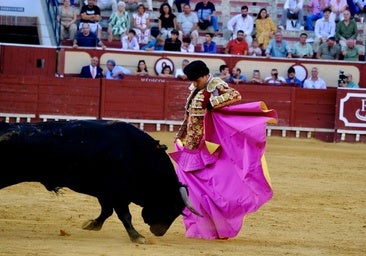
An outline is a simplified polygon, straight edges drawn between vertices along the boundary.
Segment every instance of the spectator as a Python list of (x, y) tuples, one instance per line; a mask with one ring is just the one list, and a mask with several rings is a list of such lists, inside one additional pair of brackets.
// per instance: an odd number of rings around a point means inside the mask
[(313, 22), (316, 21), (324, 16), (323, 14), (323, 10), (326, 8), (330, 7), (330, 5), (329, 0), (310, 0), (308, 6), (308, 10), (309, 8), (308, 14), (306, 17), (306, 26), (307, 30), (311, 31), (315, 31), (314, 30)]
[[(284, 4), (284, 10), (283, 8), (279, 29), (284, 30), (286, 26), (286, 23), (287, 19), (290, 19), (292, 23), (292, 27), (296, 28), (299, 23), (300, 27), (300, 31), (304, 29), (304, 24), (303, 19), (304, 21), (303, 10), (303, 0), (286, 0)], [(297, 20), (294, 22), (292, 21)]]
[(159, 75), (159, 76), (164, 77), (168, 77), (173, 78), (174, 76), (172, 69), (170, 65), (165, 65), (162, 69), (160, 74)]
[(241, 74), (241, 69), (237, 67), (234, 67), (232, 71), (232, 73), (230, 77), (230, 83), (238, 84), (241, 83), (246, 83), (247, 79), (245, 75)]
[(183, 59), (181, 64), (181, 68), (177, 68), (175, 72), (174, 77), (180, 80), (187, 80), (187, 76), (183, 71), (186, 65), (187, 66), (189, 64), (189, 60), (187, 59)]
[(265, 51), (265, 54), (267, 58), (274, 57), (286, 57), (291, 58), (292, 56), (292, 50), (287, 41), (283, 39), (283, 36), (281, 32), (276, 32), (275, 34), (275, 38), (270, 40), (270, 41)]
[(271, 75), (265, 78), (264, 81), (266, 83), (278, 85), (280, 85), (287, 82), (286, 81), (285, 78), (281, 76), (279, 76), (278, 69), (274, 68), (271, 71)]
[(307, 37), (308, 37), (306, 33), (301, 33), (300, 35), (299, 42), (297, 42), (294, 44), (292, 57), (299, 58), (313, 58), (313, 50), (312, 46), (308, 43), (307, 42)]
[(357, 19), (362, 12), (366, 12), (366, 2), (362, 0), (347, 0), (347, 2), (351, 16)]
[(177, 12), (180, 13), (182, 12), (182, 8), (181, 6), (184, 2), (184, 4), (190, 5), (190, 0), (174, 0), (175, 6), (176, 4)]
[(70, 4), (70, 0), (64, 0), (64, 1), (63, 5), (59, 5), (58, 9), (58, 13), (57, 20), (61, 25), (61, 32), (60, 36), (61, 40), (65, 39), (69, 39), (74, 40), (75, 36), (77, 32), (77, 27), (76, 23), (77, 19), (77, 10)]
[(249, 81), (251, 83), (258, 84), (262, 84), (264, 83), (264, 79), (261, 77), (261, 73), (260, 70), (253, 70), (252, 77)]
[(142, 47), (141, 46), (141, 50), (150, 51), (163, 51), (164, 49), (165, 42), (165, 38), (160, 35), (157, 38), (152, 40), (147, 44)]
[(260, 49), (259, 44), (257, 40), (258, 39), (253, 39), (251, 46), (249, 47), (248, 54), (250, 56), (262, 56), (262, 52), (263, 54), (261, 47)]
[(311, 70), (311, 76), (304, 81), (303, 88), (308, 89), (326, 89), (327, 87), (325, 82), (322, 78), (318, 77), (318, 69), (317, 67), (313, 67)]
[(216, 53), (217, 49), (216, 44), (213, 40), (214, 34), (209, 32), (205, 34), (205, 40), (202, 44), (202, 49), (201, 51), (205, 53)]
[(138, 42), (143, 44), (147, 44), (150, 39), (151, 34), (150, 25), (150, 17), (146, 10), (145, 6), (143, 4), (139, 4), (137, 10), (137, 12), (133, 14), (133, 27), (136, 32), (137, 38), (138, 38)]
[(346, 46), (341, 50), (343, 57), (343, 59), (346, 61), (359, 61), (359, 55), (363, 55), (364, 53), (364, 51), (360, 48), (362, 47), (357, 46), (355, 40), (351, 39), (349, 39), (348, 41), (347, 39)]
[(158, 27), (161, 35), (165, 37), (165, 38), (170, 37), (170, 33), (172, 30), (177, 28), (177, 18), (175, 14), (173, 14), (171, 6), (167, 3), (163, 3), (160, 7), (160, 15), (158, 19)]
[(164, 48), (165, 51), (175, 51), (179, 52), (181, 51), (181, 47), (182, 43), (178, 38), (179, 34), (179, 31), (174, 29), (175, 30), (171, 31), (171, 37), (165, 39)]
[(88, 23), (83, 23), (82, 26), (81, 31), (77, 33), (77, 34), (73, 42), (73, 48), (84, 47), (95, 47), (99, 46), (103, 48), (104, 49), (106, 49), (106, 46), (100, 40), (95, 33), (91, 32), (90, 29), (90, 24)]
[(195, 47), (191, 42), (191, 38), (189, 37), (184, 37), (181, 45), (181, 52), (187, 53), (191, 53), (195, 52)]
[(340, 83), (340, 87), (353, 88), (359, 88), (359, 85), (355, 82), (352, 80), (352, 75), (349, 73), (345, 75), (346, 77), (345, 81)]
[(271, 18), (269, 16), (266, 9), (262, 8), (259, 12), (256, 19), (255, 23), (256, 31), (256, 37), (258, 41), (259, 45), (263, 52), (266, 49), (270, 39), (272, 39), (275, 33), (276, 31), (277, 33), (277, 28), (275, 24)]
[(203, 1), (196, 3), (194, 11), (197, 15), (198, 19), (198, 27), (203, 30), (206, 30), (209, 26), (213, 26), (214, 32), (216, 36), (219, 29), (218, 18), (216, 15), (216, 9), (214, 3), (208, 0), (201, 0)]
[(314, 53), (318, 52), (319, 46), (323, 43), (330, 37), (334, 37), (335, 35), (336, 25), (335, 21), (330, 20), (331, 9), (326, 7), (323, 11), (323, 18), (320, 19), (316, 21), (314, 35), (315, 33), (315, 38), (313, 46)]
[(113, 40), (114, 36), (118, 36), (120, 40), (122, 37), (130, 27), (131, 22), (129, 14), (125, 9), (126, 4), (122, 1), (119, 1), (117, 5), (117, 11), (113, 12), (110, 17), (108, 23), (108, 41), (110, 42)]
[(345, 10), (343, 14), (344, 14), (344, 18), (343, 20), (338, 22), (336, 26), (336, 39), (340, 41), (339, 42), (342, 47), (345, 47), (348, 39), (352, 39), (356, 40), (358, 35), (358, 32), (357, 25), (354, 19), (351, 19), (351, 14), (349, 10)]
[(198, 33), (197, 29), (198, 25), (198, 20), (197, 16), (193, 11), (192, 13), (190, 5), (185, 4), (184, 7), (183, 12), (178, 14), (177, 21), (178, 29), (180, 33), (179, 37), (181, 41), (183, 37), (191, 37), (193, 45), (197, 44), (198, 37)]
[(101, 38), (101, 31), (102, 29), (99, 23), (101, 19), (101, 13), (100, 9), (96, 4), (96, 0), (87, 0), (87, 4), (81, 7), (80, 16), (81, 16), (79, 28), (81, 29), (83, 24), (84, 23), (88, 23), (90, 26), (90, 31), (96, 34), (99, 39)]
[(117, 1), (115, 0), (97, 0), (97, 5), (100, 9), (102, 11), (107, 10), (111, 10), (112, 12), (112, 13), (117, 11)]
[(238, 29), (239, 30), (243, 30), (245, 39), (249, 46), (250, 44), (251, 46), (253, 40), (252, 35), (254, 27), (254, 20), (252, 16), (248, 14), (248, 6), (242, 6), (241, 9), (241, 14), (238, 14), (232, 17), (227, 23), (227, 29), (232, 32), (231, 33), (234, 40), (236, 37)]
[(247, 55), (248, 51), (249, 48), (247, 43), (244, 39), (244, 32), (241, 30), (240, 29), (237, 33), (236, 39), (233, 39), (228, 42), (225, 48), (225, 52), (226, 54), (239, 55)]
[(296, 77), (296, 72), (294, 68), (292, 67), (290, 67), (287, 72), (287, 78), (285, 80), (287, 84), (296, 85), (300, 87), (301, 89), (303, 86), (303, 84), (301, 80)]
[[(125, 9), (127, 10), (125, 11), (128, 11), (130, 19), (131, 25), (128, 27), (133, 28), (134, 24), (133, 26), (133, 14), (138, 11), (137, 10), (139, 4), (139, 0), (124, 0), (124, 1), (126, 5)], [(121, 1), (123, 0), (119, 0)]]
[(93, 78), (91, 79), (103, 78), (103, 70), (98, 64), (99, 60), (98, 57), (94, 56), (95, 57), (92, 57), (90, 61), (90, 65), (84, 66), (81, 69), (80, 75), (79, 76), (83, 78)]
[(147, 67), (145, 60), (139, 60), (137, 65), (136, 74), (140, 76), (148, 76), (150, 75), (148, 70)]
[(129, 50), (139, 50), (140, 48), (139, 43), (137, 38), (136, 33), (134, 29), (129, 29), (128, 34), (123, 36), (121, 40), (122, 44), (122, 49)]
[(335, 21), (336, 22), (342, 21), (344, 19), (344, 15), (343, 13), (348, 7), (347, 0), (330, 0), (330, 7), (332, 12), (331, 13), (330, 19)]
[(221, 65), (220, 65), (219, 69), (219, 73), (215, 74), (214, 73), (214, 77), (218, 77), (222, 79), (224, 82), (229, 83), (230, 81), (231, 73), (230, 75), (229, 67), (225, 64)]
[(114, 60), (110, 59), (106, 61), (106, 65), (107, 69), (104, 73), (104, 75), (106, 79), (115, 80), (120, 80), (124, 78), (124, 76), (132, 74), (130, 73), (132, 72), (128, 69), (122, 66), (116, 65), (116, 63)]
[(341, 53), (341, 49), (340, 45), (336, 43), (336, 41), (335, 37), (329, 37), (326, 42), (321, 44), (317, 53), (316, 56), (317, 59), (337, 60), (338, 60)]

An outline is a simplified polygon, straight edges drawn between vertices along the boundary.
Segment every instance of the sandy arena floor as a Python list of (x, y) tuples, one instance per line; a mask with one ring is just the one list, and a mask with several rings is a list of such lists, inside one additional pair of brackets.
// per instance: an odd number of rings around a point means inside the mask
[[(274, 193), (273, 199), (258, 211), (247, 216), (240, 234), (235, 238), (224, 241), (209, 241), (185, 238), (185, 230), (180, 216), (163, 237), (154, 237), (140, 218), (140, 207), (131, 204), (131, 210), (135, 226), (150, 242), (144, 246), (131, 243), (122, 225), (115, 214), (107, 220), (102, 230), (98, 232), (81, 230), (81, 225), (86, 220), (97, 217), (100, 209), (95, 198), (65, 189), (62, 195), (57, 196), (48, 191), (38, 183), (23, 183), (0, 190), (0, 256), (87, 256), (161, 256), (232, 256), (306, 255), (310, 256), (321, 255), (331, 256), (352, 255), (366, 255), (366, 144), (327, 143), (311, 139), (304, 139), (269, 137), (267, 143), (267, 157)], [(168, 152), (172, 150), (173, 133), (161, 133), (150, 134), (169, 146)], [(2, 171), (3, 175), (12, 169), (7, 169), (3, 166)], [(10, 163), (16, 169), (16, 162)]]

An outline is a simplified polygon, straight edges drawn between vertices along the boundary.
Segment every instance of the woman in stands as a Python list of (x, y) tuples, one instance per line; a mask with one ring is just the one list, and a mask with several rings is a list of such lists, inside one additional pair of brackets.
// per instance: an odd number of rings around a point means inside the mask
[(145, 60), (139, 60), (137, 66), (136, 74), (140, 76), (149, 76), (149, 74)]
[(150, 38), (151, 33), (150, 26), (150, 17), (146, 10), (145, 6), (143, 4), (139, 4), (137, 9), (137, 13), (133, 13), (133, 21), (134, 31), (135, 29), (140, 44), (147, 44)]
[(123, 36), (128, 30), (130, 26), (130, 18), (129, 14), (125, 9), (126, 4), (122, 1), (119, 1), (117, 5), (117, 11), (113, 12), (110, 17), (108, 23), (108, 40), (110, 43), (113, 39), (115, 35), (119, 37)]
[(256, 19), (255, 23), (256, 27), (256, 37), (258, 41), (259, 45), (262, 50), (266, 49), (269, 42), (274, 36), (274, 35), (277, 31), (277, 27), (273, 21), (269, 16), (266, 9), (262, 8), (259, 12)]
[(176, 17), (176, 16), (177, 15), (173, 14), (171, 6), (167, 3), (163, 3), (160, 7), (160, 15), (158, 21), (158, 25), (160, 33), (163, 37), (168, 38), (170, 37), (170, 33), (172, 30), (177, 28)]
[(73, 40), (77, 32), (77, 27), (76, 23), (77, 19), (77, 10), (71, 5), (70, 0), (64, 0), (64, 1), (63, 5), (59, 5), (58, 12), (57, 20), (61, 23), (61, 40), (65, 39), (65, 38)]

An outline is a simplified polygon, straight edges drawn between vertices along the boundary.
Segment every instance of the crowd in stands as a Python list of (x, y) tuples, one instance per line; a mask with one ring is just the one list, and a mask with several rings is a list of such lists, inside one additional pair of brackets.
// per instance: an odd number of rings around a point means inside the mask
[[(284, 4), (280, 23), (276, 25), (265, 7), (261, 9), (256, 17), (249, 13), (249, 8), (245, 5), (241, 7), (241, 13), (230, 18), (225, 27), (219, 27), (215, 4), (208, 0), (197, 2), (193, 8), (188, 0), (177, 0), (164, 2), (160, 5), (157, 28), (152, 27), (150, 19), (151, 1), (147, 1), (148, 7), (137, 0), (84, 0), (79, 9), (73, 6), (73, 0), (63, 0), (59, 7), (57, 18), (61, 25), (61, 39), (68, 38), (74, 42), (73, 47), (106, 47), (101, 36), (102, 28), (100, 23), (102, 10), (110, 8), (111, 12), (108, 22), (108, 42), (119, 39), (123, 49), (155, 51), (163, 50), (190, 53), (194, 52), (211, 53), (220, 53), (239, 55), (274, 57), (331, 59), (357, 60), (359, 56), (364, 56), (364, 51), (357, 44), (358, 31), (356, 22), (359, 18), (360, 13), (366, 12), (366, 8), (360, 0), (312, 0), (305, 6), (303, 0), (286, 0)], [(295, 27), (299, 26), (302, 31), (298, 41), (291, 45), (287, 40), (283, 38), (283, 32), (290, 25)], [(214, 40), (220, 31), (229, 35), (228, 39), (221, 52), (218, 52), (218, 48)], [(205, 31), (205, 40), (198, 46), (199, 31)], [(313, 31), (315, 38), (309, 38), (306, 30)], [(89, 30), (83, 27), (85, 23), (89, 25)], [(156, 28), (157, 34), (153, 33)], [(208, 30), (209, 26), (213, 30)]]

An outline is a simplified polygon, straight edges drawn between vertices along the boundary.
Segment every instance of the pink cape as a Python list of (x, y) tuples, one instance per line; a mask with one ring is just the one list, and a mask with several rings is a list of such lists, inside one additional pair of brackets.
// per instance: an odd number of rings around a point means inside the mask
[[(198, 217), (185, 208), (183, 220), (186, 228), (186, 237), (209, 239), (224, 239), (236, 236), (241, 228), (245, 215), (255, 211), (273, 197), (264, 156), (266, 141), (266, 126), (268, 122), (277, 123), (277, 111), (267, 109), (266, 105), (262, 102), (247, 103), (229, 106), (206, 112), (204, 124), (205, 130), (205, 139), (197, 150), (185, 149), (179, 142), (175, 143), (176, 151), (169, 154), (177, 165), (177, 174), (180, 181), (188, 186), (190, 199), (193, 205), (204, 217)], [(214, 147), (215, 143), (219, 147)]]

